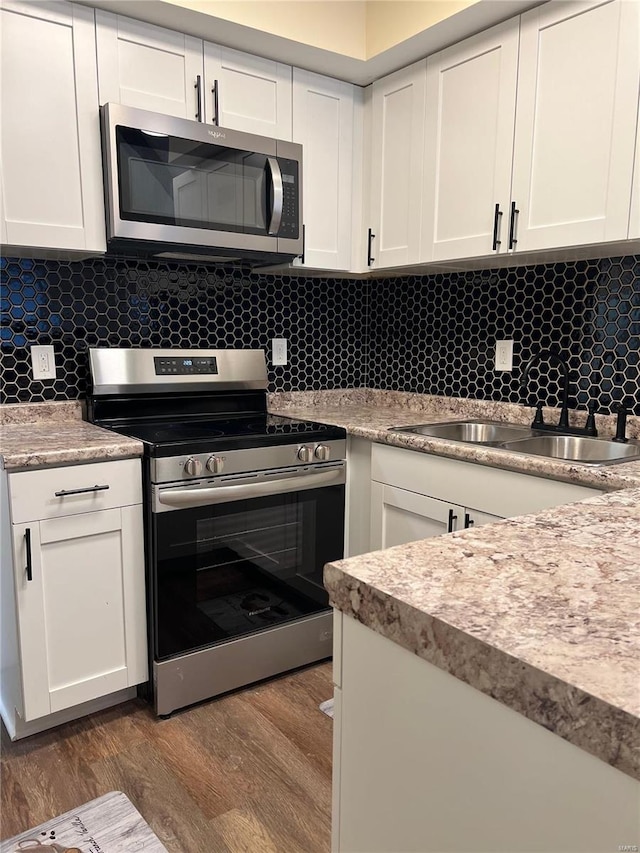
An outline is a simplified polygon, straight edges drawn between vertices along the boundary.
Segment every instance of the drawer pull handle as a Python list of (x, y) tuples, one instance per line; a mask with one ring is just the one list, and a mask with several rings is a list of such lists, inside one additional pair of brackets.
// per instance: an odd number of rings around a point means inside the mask
[(32, 562), (31, 539), (31, 533), (30, 528), (26, 528), (24, 534), (26, 553), (26, 563), (25, 572), (26, 570), (27, 581), (33, 581), (32, 572)]
[(447, 533), (453, 533), (454, 524), (457, 520), (457, 515), (455, 514), (453, 509), (449, 509), (448, 520), (448, 526)]
[(82, 488), (78, 489), (64, 490), (58, 491), (54, 493), (56, 497), (63, 497), (71, 495), (75, 495), (107, 490), (111, 487), (108, 485), (94, 485), (96, 486)]
[(465, 513), (465, 517), (464, 528), (468, 529), (474, 525), (474, 520), (471, 518), (469, 513)]

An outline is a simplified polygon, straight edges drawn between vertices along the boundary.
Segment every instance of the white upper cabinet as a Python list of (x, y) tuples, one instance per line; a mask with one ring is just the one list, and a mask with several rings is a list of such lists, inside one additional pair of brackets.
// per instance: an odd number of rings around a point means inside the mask
[(101, 104), (111, 102), (179, 117), (196, 120), (202, 112), (200, 88), (204, 85), (202, 78), (202, 41), (198, 39), (118, 15), (96, 10), (96, 34), (98, 63), (99, 97)]
[(373, 83), (371, 126), (372, 133), (371, 152), (371, 194), (370, 225), (373, 237), (370, 241), (370, 268), (381, 268), (418, 262), (420, 247), (426, 81), (426, 59)]
[(290, 141), (292, 137), (292, 66), (204, 42), (204, 111), (205, 121), (229, 128)]
[(353, 153), (354, 119), (354, 87), (350, 84), (294, 68), (293, 73), (293, 141), (303, 145), (303, 204), (305, 231), (305, 266), (327, 269), (349, 270), (351, 261)]
[(512, 194), (513, 203), (518, 211), (515, 232), (517, 250), (539, 249), (624, 239), (628, 236), (630, 202), (640, 74), (640, 4), (631, 0), (610, 0), (603, 2), (550, 2), (534, 9), (522, 16)]
[(97, 10), (96, 15), (99, 88), (100, 104), (112, 102), (188, 119), (203, 121), (234, 129), (290, 141), (292, 130), (291, 107), (291, 67), (283, 64), (212, 44), (193, 37), (114, 14)]
[(425, 261), (481, 255), (507, 249), (506, 231), (510, 196), (519, 35), (519, 18), (493, 28), (433, 56), (427, 62), (427, 108), (425, 142), (425, 170), (421, 259)]
[(631, 211), (629, 225), (629, 239), (636, 239), (640, 238), (640, 113), (638, 119), (635, 159), (635, 163), (633, 175)]
[(4, 0), (1, 11), (1, 45), (0, 60), (1, 94), (0, 151), (2, 183), (2, 241), (12, 246), (97, 251), (105, 251), (104, 223), (93, 9), (63, 2), (37, 3)]

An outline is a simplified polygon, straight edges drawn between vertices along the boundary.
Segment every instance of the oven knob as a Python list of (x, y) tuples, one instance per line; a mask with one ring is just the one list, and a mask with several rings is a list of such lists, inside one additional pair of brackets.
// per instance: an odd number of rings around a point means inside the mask
[(198, 476), (202, 471), (202, 463), (197, 459), (190, 457), (186, 462), (184, 466), (184, 472), (191, 476)]
[(220, 457), (214, 456), (213, 455), (206, 461), (206, 466), (207, 470), (213, 474), (218, 474), (222, 473), (224, 466), (224, 459)]
[(308, 446), (303, 446), (298, 448), (297, 454), (297, 458), (301, 461), (305, 463), (311, 462), (313, 458), (313, 448)]
[(328, 461), (330, 457), (330, 449), (328, 446), (319, 444), (315, 449), (315, 457), (320, 461)]

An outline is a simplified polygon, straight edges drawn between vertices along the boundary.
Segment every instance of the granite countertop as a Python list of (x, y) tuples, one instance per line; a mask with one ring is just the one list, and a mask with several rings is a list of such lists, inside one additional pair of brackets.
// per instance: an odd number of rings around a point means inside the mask
[(72, 402), (5, 405), (0, 407), (0, 457), (3, 467), (8, 470), (18, 470), (120, 459), (141, 456), (143, 451), (142, 443), (81, 420), (82, 412), (79, 401)]
[[(470, 418), (478, 418), (531, 425), (532, 409), (520, 405), (392, 392), (346, 390), (333, 392), (296, 392), (270, 395), (269, 409), (273, 414), (317, 421), (345, 428), (349, 434), (375, 442), (572, 483), (607, 491), (640, 486), (640, 461), (603, 466), (595, 466), (512, 452), (494, 448), (411, 434), (389, 432), (389, 427)], [(596, 416), (600, 436), (613, 435), (615, 418)], [(627, 435), (635, 439), (640, 437), (640, 417), (629, 418)], [(545, 410), (545, 418), (549, 423), (557, 419), (557, 410)], [(571, 423), (582, 424), (585, 415), (572, 413)]]
[[(325, 566), (325, 583), (334, 607), (634, 778), (640, 780), (640, 462), (597, 467), (468, 446), (453, 442), (387, 433), (388, 426), (469, 417), (528, 423), (532, 415), (523, 407), (468, 401), (411, 400), (411, 395), (364, 392), (273, 395), (270, 410), (291, 417), (305, 417), (345, 427), (350, 434), (399, 446), (595, 487), (610, 493), (539, 513), (338, 561)], [(597, 424), (604, 435), (611, 430), (611, 419)], [(640, 418), (631, 422), (631, 435), (637, 438)]]

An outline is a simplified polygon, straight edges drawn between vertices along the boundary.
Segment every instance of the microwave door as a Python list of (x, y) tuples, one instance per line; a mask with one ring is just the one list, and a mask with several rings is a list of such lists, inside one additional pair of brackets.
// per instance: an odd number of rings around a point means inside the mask
[(173, 194), (174, 216), (177, 224), (198, 218), (204, 221), (207, 215), (206, 206), (206, 186), (203, 174), (195, 170), (186, 170), (173, 179)]

